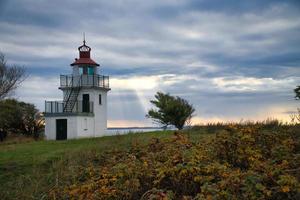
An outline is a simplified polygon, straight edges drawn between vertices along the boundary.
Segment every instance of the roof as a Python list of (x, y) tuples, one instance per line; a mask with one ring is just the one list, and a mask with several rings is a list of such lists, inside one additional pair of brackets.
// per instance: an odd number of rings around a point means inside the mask
[(76, 57), (75, 62), (72, 63), (71, 66), (78, 65), (88, 64), (89, 65), (99, 66), (99, 64), (95, 62), (95, 61), (90, 58), (81, 58), (77, 59)]
[(95, 62), (95, 61), (90, 58), (90, 54), (91, 48), (85, 44), (85, 39), (83, 42), (83, 45), (78, 48), (79, 52), (79, 59), (77, 58), (75, 58), (75, 60), (71, 65), (71, 66), (78, 65), (90, 65), (99, 66), (99, 64)]

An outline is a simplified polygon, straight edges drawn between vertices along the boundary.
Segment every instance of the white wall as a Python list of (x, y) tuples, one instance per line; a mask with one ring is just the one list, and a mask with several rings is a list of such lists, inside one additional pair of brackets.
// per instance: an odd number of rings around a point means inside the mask
[(55, 140), (56, 138), (56, 119), (51, 117), (52, 118), (48, 117), (45, 117), (45, 136), (47, 140)]
[(45, 129), (45, 135), (47, 140), (56, 140), (56, 120), (59, 119), (67, 119), (67, 139), (73, 139), (77, 137), (77, 121), (76, 117), (78, 116), (69, 116), (67, 117), (45, 117), (45, 124), (46, 122)]
[[(81, 101), (82, 101), (82, 95), (85, 94), (89, 94), (90, 102), (91, 100), (94, 104), (94, 132), (95, 130), (94, 135), (97, 136), (102, 136), (106, 134), (107, 126), (107, 92), (106, 90), (90, 88), (91, 89), (81, 89), (81, 90), (78, 96), (78, 100)], [(99, 94), (101, 94), (102, 99), (102, 103), (103, 104), (99, 105)]]
[[(47, 140), (56, 140), (56, 120), (59, 119), (67, 119), (67, 139), (73, 139), (78, 138), (79, 134), (79, 133), (84, 132), (83, 127), (82, 125), (78, 125), (78, 121), (83, 121), (82, 119), (78, 120), (79, 116), (69, 116), (67, 117), (45, 117), (45, 124), (46, 122), (45, 131), (45, 135)], [(92, 127), (88, 132), (87, 130), (87, 136), (85, 137), (92, 136), (94, 131)], [(87, 120), (88, 121), (88, 125), (93, 124), (93, 120), (90, 116)]]
[[(78, 100), (82, 102), (82, 94), (89, 94), (90, 101), (94, 102), (93, 103), (94, 116), (77, 116), (55, 117), (45, 117), (45, 124), (46, 122), (45, 133), (47, 140), (56, 140), (56, 119), (67, 119), (67, 139), (70, 139), (82, 137), (97, 137), (106, 135), (107, 127), (107, 90), (91, 88), (82, 88), (78, 96)], [(101, 94), (102, 100), (100, 106), (99, 101), (99, 94)], [(64, 93), (65, 96), (65, 90)]]
[(77, 128), (78, 132), (77, 136), (80, 137), (95, 137), (94, 132), (94, 117), (78, 116), (77, 117)]
[(75, 116), (70, 116), (68, 117), (67, 118), (67, 139), (73, 139), (77, 138), (78, 133), (77, 126), (77, 117)]

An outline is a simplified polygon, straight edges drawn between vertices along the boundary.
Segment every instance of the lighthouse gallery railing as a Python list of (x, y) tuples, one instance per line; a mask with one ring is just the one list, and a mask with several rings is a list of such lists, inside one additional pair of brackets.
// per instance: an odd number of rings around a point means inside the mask
[[(45, 101), (45, 113), (64, 113), (64, 110), (65, 102), (61, 101)], [(72, 113), (93, 113), (94, 111), (94, 105), (92, 101), (88, 102), (88, 104), (84, 104), (83, 101), (76, 101), (76, 102), (71, 112)]]
[[(72, 75), (60, 75), (60, 86), (63, 87), (68, 87), (87, 86), (107, 88), (108, 90), (109, 86), (109, 76), (95, 75), (80, 75), (76, 76)], [(78, 82), (79, 80), (79, 84)]]

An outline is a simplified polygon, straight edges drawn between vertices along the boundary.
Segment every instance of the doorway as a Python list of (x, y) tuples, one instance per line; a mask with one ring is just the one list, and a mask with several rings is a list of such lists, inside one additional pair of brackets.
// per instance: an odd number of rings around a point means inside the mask
[(56, 119), (56, 140), (66, 140), (67, 138), (67, 119)]
[(82, 103), (82, 112), (90, 112), (89, 96), (89, 95), (90, 94), (83, 94), (82, 100), (83, 98)]

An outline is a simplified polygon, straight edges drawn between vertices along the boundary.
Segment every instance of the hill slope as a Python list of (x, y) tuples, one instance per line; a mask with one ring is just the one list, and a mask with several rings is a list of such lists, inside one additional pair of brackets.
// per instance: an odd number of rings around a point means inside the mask
[(299, 198), (300, 162), (300, 145), (299, 126), (267, 126), (257, 124), (253, 125), (229, 125), (210, 132), (205, 126), (184, 132), (159, 132), (136, 134), (59, 142), (37, 142), (13, 145), (0, 145), (1, 187), (7, 189), (0, 191), (2, 199), (112, 199), (262, 199), (295, 199)]

